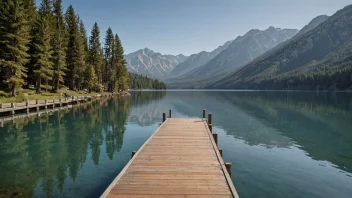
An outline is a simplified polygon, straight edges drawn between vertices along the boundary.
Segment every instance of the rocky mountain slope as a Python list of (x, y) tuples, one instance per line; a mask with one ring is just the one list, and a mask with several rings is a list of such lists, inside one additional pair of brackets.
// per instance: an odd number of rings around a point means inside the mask
[(194, 69), (203, 65), (216, 56), (221, 52), (226, 49), (230, 45), (232, 41), (227, 41), (224, 45), (220, 46), (214, 50), (210, 52), (203, 51), (199, 53), (190, 55), (188, 59), (175, 67), (170, 74), (170, 78), (171, 77), (175, 78), (176, 77), (187, 73)]
[(229, 71), (234, 70), (242, 66), (266, 52), (281, 43), (291, 38), (299, 31), (295, 29), (284, 29), (269, 27), (268, 29), (264, 30), (253, 29), (246, 33), (245, 35), (237, 37), (226, 49), (221, 52), (216, 56), (205, 64), (191, 71), (186, 74), (179, 77), (178, 79), (171, 82), (165, 81), (170, 84), (181, 82), (186, 82), (190, 80), (198, 80), (202, 79), (213, 78), (213, 77)]
[(174, 67), (187, 59), (188, 57), (181, 54), (176, 56), (172, 55), (163, 55), (147, 48), (145, 48), (129, 54), (124, 56), (127, 62), (128, 71), (133, 73), (145, 75), (152, 78), (161, 79), (165, 78), (168, 74), (170, 72), (174, 69)]
[(275, 52), (251, 62), (244, 67), (232, 73), (208, 87), (217, 88), (254, 89), (343, 89), (351, 89), (352, 81), (352, 4), (337, 12), (315, 28), (290, 41)]

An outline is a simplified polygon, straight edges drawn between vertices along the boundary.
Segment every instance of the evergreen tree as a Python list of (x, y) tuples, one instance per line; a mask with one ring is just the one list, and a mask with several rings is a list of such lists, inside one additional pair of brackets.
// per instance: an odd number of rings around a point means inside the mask
[(65, 17), (68, 31), (68, 43), (66, 59), (68, 70), (66, 77), (66, 82), (70, 90), (74, 90), (76, 87), (78, 90), (81, 88), (82, 78), (83, 80), (82, 74), (84, 71), (85, 62), (84, 59), (84, 51), (82, 37), (78, 27), (78, 21), (73, 8), (71, 4), (67, 10)]
[(102, 60), (100, 52), (101, 48), (100, 37), (100, 31), (97, 23), (95, 23), (91, 32), (91, 35), (89, 41), (89, 64), (93, 66), (98, 78), (97, 80), (100, 84), (101, 82), (102, 76), (101, 74), (102, 70), (101, 65), (102, 67)]
[(116, 73), (118, 84), (118, 89), (122, 91), (128, 89), (129, 85), (129, 75), (126, 66), (127, 63), (125, 59), (123, 54), (124, 52), (121, 42), (117, 34), (115, 36), (115, 46), (116, 50), (115, 51), (116, 55), (116, 59), (117, 63)]
[(87, 69), (85, 73), (86, 84), (89, 92), (91, 92), (94, 88), (97, 83), (97, 79), (95, 71), (93, 65), (89, 65), (87, 68)]
[(36, 23), (38, 19), (39, 16), (37, 11), (36, 10), (35, 0), (27, 0), (29, 1), (25, 1), (25, 5), (28, 15), (28, 20), (31, 22), (29, 23), (30, 29), (30, 42), (28, 43), (28, 47), (29, 49), (27, 53), (29, 54), (29, 60), (26, 65), (27, 71), (27, 79), (26, 87), (28, 88), (29, 86), (34, 84), (34, 73), (33, 75), (34, 65), (35, 59), (33, 55), (35, 54), (35, 44), (34, 46), (35, 39), (35, 35), (37, 32), (36, 27)]
[(34, 72), (34, 76), (36, 80), (36, 91), (38, 94), (41, 90), (41, 85), (42, 79), (45, 83), (47, 92), (48, 83), (52, 80), (53, 74), (53, 67), (54, 63), (52, 61), (52, 55), (53, 51), (51, 45), (52, 33), (51, 28), (52, 20), (52, 15), (51, 10), (49, 10), (47, 5), (48, 1), (43, 0), (39, 9), (40, 11), (40, 16), (37, 22), (37, 29), (38, 31), (36, 35), (35, 44), (34, 42), (35, 48), (35, 55), (36, 59)]
[(30, 19), (27, 12), (25, 5), (26, 0), (13, 0), (9, 1), (1, 1), (0, 6), (0, 61), (1, 73), (4, 77), (1, 79), (5, 82), (1, 82), (1, 84), (7, 85), (8, 90), (10, 91), (12, 96), (16, 96), (16, 90), (25, 84), (24, 80), (26, 77), (26, 70), (25, 65), (28, 61), (28, 46), (27, 46), (30, 41), (30, 26)]
[(86, 63), (88, 61), (88, 57), (89, 51), (88, 42), (86, 30), (84, 24), (82, 20), (79, 20), (80, 33), (82, 38), (84, 52), (85, 58)]
[(113, 79), (112, 75), (113, 73), (112, 67), (113, 69), (113, 56), (114, 36), (111, 28), (109, 27), (106, 33), (105, 41), (105, 45), (104, 49), (105, 53), (105, 61), (104, 74), (104, 78), (103, 82), (107, 85), (108, 91), (113, 92), (113, 84), (112, 86)]
[(64, 23), (64, 19), (62, 9), (62, 0), (55, 0), (54, 2), (54, 6), (55, 28), (55, 33), (53, 42), (53, 46), (54, 74), (54, 86), (53, 90), (56, 91), (60, 88), (60, 85), (63, 85), (66, 68), (66, 61), (65, 63), (66, 55), (65, 51), (66, 45), (66, 27)]

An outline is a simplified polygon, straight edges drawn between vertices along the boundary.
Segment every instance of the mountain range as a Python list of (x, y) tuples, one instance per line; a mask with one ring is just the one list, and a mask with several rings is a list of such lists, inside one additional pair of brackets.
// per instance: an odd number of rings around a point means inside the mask
[(220, 46), (214, 50), (210, 52), (203, 51), (197, 54), (193, 54), (188, 57), (188, 59), (178, 65), (171, 71), (169, 79), (170, 77), (174, 78), (181, 75), (186, 74), (194, 69), (195, 69), (203, 65), (216, 56), (224, 50), (228, 48), (228, 46), (233, 42), (231, 41), (227, 41), (224, 45)]
[(304, 33), (299, 36), (292, 39), (284, 45), (277, 49), (276, 51), (261, 57), (251, 62), (240, 69), (231, 73), (225, 77), (207, 87), (212, 88), (251, 89), (278, 89), (337, 90), (352, 89), (352, 4), (340, 10), (324, 21), (323, 21), (313, 29)]
[(299, 31), (294, 29), (285, 29), (270, 27), (265, 30), (252, 29), (242, 36), (230, 41), (210, 52), (201, 52), (187, 57), (183, 55), (162, 55), (147, 49), (137, 51), (126, 56), (129, 70), (164, 80), (170, 88), (205, 88), (238, 89), (330, 89), (352, 89), (352, 22), (352, 4), (340, 10), (330, 17), (325, 15), (317, 16)]
[(163, 55), (160, 53), (154, 51), (147, 48), (145, 48), (124, 56), (127, 63), (127, 67), (128, 71), (133, 73), (140, 74), (150, 77), (158, 79), (163, 79), (173, 70), (175, 66), (185, 61), (188, 57), (181, 54), (177, 55)]

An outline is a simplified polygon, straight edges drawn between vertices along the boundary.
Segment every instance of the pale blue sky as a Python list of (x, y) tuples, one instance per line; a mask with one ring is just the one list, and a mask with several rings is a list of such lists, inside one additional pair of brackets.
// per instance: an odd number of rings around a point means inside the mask
[(271, 26), (283, 28), (295, 28), (300, 29), (316, 16), (324, 14), (331, 15), (345, 6), (352, 3), (351, 0), (63, 0), (64, 11), (70, 3), (83, 20), (89, 34), (95, 21), (99, 24), (101, 30), (102, 36), (105, 36), (105, 31), (109, 26), (120, 36), (126, 53), (129, 53), (146, 47), (164, 54), (177, 54), (182, 53), (186, 55), (199, 52), (203, 50), (210, 51), (229, 40), (231, 40), (253, 28), (260, 29), (265, 29)]

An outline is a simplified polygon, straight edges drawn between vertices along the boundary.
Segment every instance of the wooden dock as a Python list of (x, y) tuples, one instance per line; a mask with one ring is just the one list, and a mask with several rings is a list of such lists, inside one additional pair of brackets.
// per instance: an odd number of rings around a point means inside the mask
[[(71, 104), (77, 104), (83, 102), (90, 101), (96, 98), (95, 96), (71, 96), (73, 97), (68, 97), (64, 98), (49, 100), (32, 100), (20, 103), (4, 103), (0, 104), (0, 115), (14, 115), (18, 113), (22, 113), (25, 112), (29, 113), (31, 111), (37, 111), (37, 113), (40, 109), (44, 109), (53, 108), (65, 106)], [(101, 96), (102, 97), (109, 97), (114, 95), (116, 94), (106, 94)]]
[(121, 198), (155, 198), (168, 197), (172, 198), (185, 197), (189, 198), (198, 197), (212, 198), (217, 197), (223, 198), (232, 197), (238, 198), (238, 195), (230, 177), (231, 173), (231, 163), (224, 163), (222, 156), (222, 150), (217, 147), (217, 134), (212, 134), (211, 114), (208, 115), (208, 122), (205, 118), (205, 110), (203, 110), (203, 118), (171, 118), (171, 110), (168, 119), (164, 113), (163, 120), (165, 120), (157, 130), (142, 146), (138, 151), (132, 153), (132, 158), (129, 162), (100, 197)]

